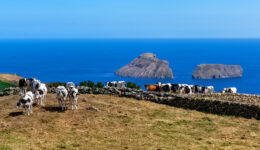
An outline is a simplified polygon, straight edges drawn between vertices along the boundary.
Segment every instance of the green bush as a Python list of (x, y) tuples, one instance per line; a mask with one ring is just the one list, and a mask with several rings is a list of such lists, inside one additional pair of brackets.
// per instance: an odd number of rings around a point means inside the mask
[(128, 81), (126, 86), (129, 88), (136, 89), (140, 89), (141, 88), (140, 85), (136, 85), (136, 83), (129, 82)]
[(103, 88), (104, 86), (104, 84), (102, 82), (98, 82), (96, 85), (97, 88)]
[(101, 82), (99, 82), (96, 84), (93, 82), (89, 80), (88, 81), (84, 81), (80, 82), (79, 86), (85, 86), (93, 88), (103, 88), (104, 86), (105, 85)]
[(2, 91), (6, 88), (13, 87), (18, 87), (16, 85), (6, 82), (0, 81), (0, 91)]
[(79, 86), (87, 86), (87, 81), (83, 81), (79, 83)]
[(49, 87), (55, 87), (55, 88), (59, 86), (66, 86), (66, 83), (58, 82), (55, 82), (51, 83), (47, 83), (46, 85)]

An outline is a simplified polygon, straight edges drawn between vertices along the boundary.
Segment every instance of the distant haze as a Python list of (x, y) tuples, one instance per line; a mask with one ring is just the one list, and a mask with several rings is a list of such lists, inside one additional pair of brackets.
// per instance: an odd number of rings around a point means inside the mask
[(260, 38), (260, 0), (217, 0), (213, 1), (205, 0), (134, 0), (129, 1), (117, 0), (75, 0), (71, 1), (59, 0), (46, 0), (42, 1), (30, 0), (8, 0), (1, 1), (0, 10), (0, 38)]

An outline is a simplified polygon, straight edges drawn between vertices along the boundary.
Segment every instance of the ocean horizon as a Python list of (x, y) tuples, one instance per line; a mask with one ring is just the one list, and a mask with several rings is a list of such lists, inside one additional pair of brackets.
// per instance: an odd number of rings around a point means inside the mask
[[(134, 82), (143, 87), (144, 84), (153, 84), (157, 82), (174, 83), (193, 84), (206, 86), (213, 85), (217, 92), (226, 87), (237, 87), (239, 93), (260, 94), (260, 81), (256, 79), (260, 76), (260, 61), (259, 57), (260, 51), (260, 39), (0, 39), (1, 58), (0, 63), (1, 73), (8, 73), (17, 74), (25, 78), (33, 77), (37, 78), (43, 82), (67, 82), (72, 81), (76, 83), (86, 80), (104, 83), (108, 81), (121, 80)], [(171, 69), (173, 70), (174, 79), (142, 79), (119, 77), (113, 74), (119, 69), (133, 60), (141, 54), (148, 52), (156, 54), (157, 58), (167, 60)], [(203, 63), (218, 64), (241, 65), (243, 69), (243, 77), (237, 78), (204, 80), (200, 79), (192, 79), (192, 74), (198, 65)]]

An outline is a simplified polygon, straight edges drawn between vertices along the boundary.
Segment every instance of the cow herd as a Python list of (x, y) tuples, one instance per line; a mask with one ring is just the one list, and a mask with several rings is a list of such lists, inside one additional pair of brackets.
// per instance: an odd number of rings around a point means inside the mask
[[(18, 100), (17, 104), (15, 105), (18, 107), (22, 106), (29, 116), (32, 112), (32, 108), (35, 99), (37, 105), (44, 106), (46, 102), (46, 96), (48, 91), (47, 88), (46, 84), (45, 84), (38, 80), (34, 78), (29, 79), (24, 78), (19, 80), (19, 86), (21, 90), (21, 92), (22, 98)], [(198, 93), (203, 94), (212, 94), (215, 92), (213, 86), (201, 86), (197, 85), (179, 84), (164, 83), (158, 82), (157, 84), (149, 85), (146, 84), (144, 85), (147, 91), (162, 92), (169, 92), (183, 94), (194, 94)], [(56, 89), (56, 98), (58, 101), (59, 106), (61, 110), (65, 110), (66, 108), (66, 102), (67, 98), (69, 98), (72, 110), (77, 109), (77, 104), (79, 92), (74, 83), (72, 82), (67, 82), (66, 87), (64, 86), (58, 86)], [(124, 88), (126, 87), (125, 81), (113, 81), (111, 82), (107, 82), (105, 87)], [(237, 89), (235, 87), (231, 87), (229, 88), (225, 88), (220, 92), (225, 93), (237, 93)], [(27, 91), (27, 87), (29, 84), (29, 87), (30, 91)]]
[[(46, 96), (48, 91), (47, 88), (46, 84), (45, 84), (38, 80), (34, 78), (33, 78), (28, 79), (24, 78), (19, 80), (19, 86), (21, 90), (21, 92), (22, 98), (17, 101), (16, 107), (23, 107), (28, 115), (32, 114), (32, 109), (34, 101), (35, 100), (36, 100), (36, 104), (39, 105), (44, 106), (46, 102)], [(79, 93), (78, 90), (73, 82), (69, 82), (66, 84), (66, 88), (63, 86), (58, 86), (56, 89), (56, 97), (58, 101), (59, 105), (59, 107), (63, 110), (65, 110), (65, 106), (67, 97), (69, 97), (72, 110), (77, 108), (77, 102)], [(29, 87), (30, 91), (27, 91), (27, 87), (29, 84)]]
[[(158, 83), (153, 85), (149, 85), (145, 84), (145, 87), (147, 91), (164, 92), (169, 92), (183, 94), (192, 94), (196, 93), (205, 94), (213, 94), (215, 91), (213, 86), (204, 86), (194, 85), (182, 84), (178, 84), (164, 83), (158, 82)], [(223, 88), (225, 89), (220, 92), (222, 93), (237, 93), (237, 89), (235, 87), (232, 87), (228, 88)]]

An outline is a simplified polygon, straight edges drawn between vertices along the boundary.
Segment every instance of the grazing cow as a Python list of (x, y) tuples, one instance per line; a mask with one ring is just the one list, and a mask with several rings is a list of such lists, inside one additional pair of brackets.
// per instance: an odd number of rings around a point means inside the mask
[(232, 87), (228, 88), (224, 88), (222, 92), (223, 93), (234, 93), (232, 94), (237, 93), (237, 88), (235, 87)]
[(66, 82), (66, 87), (68, 91), (69, 93), (71, 89), (75, 87), (75, 84), (72, 82), (68, 82), (67, 84)]
[(29, 80), (29, 85), (33, 93), (35, 93), (38, 89), (40, 85), (41, 82), (38, 80), (34, 78), (27, 79)]
[(59, 103), (59, 108), (60, 106), (62, 110), (65, 110), (66, 106), (66, 101), (68, 94), (68, 92), (64, 86), (58, 86), (56, 89), (56, 97)]
[(171, 91), (175, 93), (179, 92), (180, 84), (171, 84)]
[(192, 86), (192, 89), (193, 93), (203, 93), (202, 86), (201, 86), (196, 85)]
[(110, 82), (107, 82), (107, 83), (106, 87), (110, 87), (121, 88), (125, 88), (126, 87), (125, 82), (126, 81), (114, 81)]
[(188, 94), (192, 94), (193, 92), (192, 91), (192, 87), (194, 86), (190, 85), (185, 85), (184, 88), (185, 93)]
[(148, 85), (146, 84), (144, 85), (148, 92), (149, 91), (154, 91), (159, 92), (160, 90), (160, 88), (158, 84), (152, 85)]
[(27, 115), (33, 114), (32, 113), (32, 108), (34, 97), (32, 92), (30, 91), (28, 92), (26, 92), (23, 98), (19, 100), (18, 101), (16, 105), (17, 108), (21, 106), (23, 106), (23, 107), (27, 113)]
[(188, 84), (179, 84), (179, 85), (178, 93), (185, 94), (183, 93), (188, 93), (189, 91)]
[(160, 82), (156, 83), (158, 84), (161, 92), (163, 91), (164, 92), (171, 92), (171, 86), (173, 86), (169, 83), (165, 84), (163, 84)]
[(42, 83), (40, 83), (39, 86), (40, 87), (36, 90), (35, 95), (35, 99), (37, 100), (37, 104), (40, 105), (44, 106), (46, 101), (46, 96), (48, 91), (46, 85)]
[(70, 90), (68, 96), (69, 94), (69, 98), (71, 103), (72, 110), (75, 109), (77, 109), (77, 102), (79, 93), (77, 88), (76, 90), (75, 86), (74, 88), (73, 86)]
[(21, 91), (22, 94), (25, 95), (27, 88), (27, 79), (25, 78), (23, 78), (19, 80), (19, 87)]
[(213, 94), (214, 92), (214, 87), (212, 86), (208, 86), (206, 87), (202, 87), (202, 92), (205, 94)]
[(126, 87), (125, 82), (126, 81), (118, 81), (117, 83), (117, 87), (120, 88), (125, 88)]

